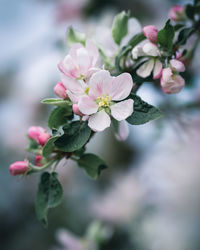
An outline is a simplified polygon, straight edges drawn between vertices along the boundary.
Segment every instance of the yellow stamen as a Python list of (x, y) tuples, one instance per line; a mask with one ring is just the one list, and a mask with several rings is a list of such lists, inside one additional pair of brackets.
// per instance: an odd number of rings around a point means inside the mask
[(87, 94), (88, 96), (89, 91), (89, 87), (86, 87), (85, 90), (85, 94)]
[(112, 97), (108, 95), (102, 95), (102, 96), (97, 98), (96, 101), (99, 107), (109, 107), (110, 105), (110, 103), (112, 99)]

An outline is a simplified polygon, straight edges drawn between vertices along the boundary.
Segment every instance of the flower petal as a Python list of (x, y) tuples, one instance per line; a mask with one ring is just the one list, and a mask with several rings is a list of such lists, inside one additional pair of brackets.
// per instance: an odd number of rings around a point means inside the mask
[(150, 59), (152, 60), (149, 60), (141, 65), (137, 70), (136, 72), (140, 77), (144, 78), (148, 77), (151, 73), (153, 69), (154, 65), (154, 59)]
[(130, 93), (133, 86), (133, 83), (131, 75), (128, 73), (123, 73), (118, 76), (113, 78), (112, 82), (109, 87), (111, 87), (111, 88), (107, 90), (108, 94), (112, 96), (112, 100), (118, 101), (121, 100), (125, 99)]
[(87, 39), (86, 42), (86, 49), (87, 49), (89, 54), (92, 58), (92, 66), (96, 66), (95, 65), (98, 59), (99, 55), (98, 49), (97, 48), (93, 42), (89, 39)]
[(81, 98), (78, 103), (78, 107), (81, 112), (85, 115), (90, 115), (96, 113), (98, 109), (98, 105), (96, 103), (91, 97), (85, 96)]
[(184, 72), (185, 71), (185, 67), (183, 63), (180, 61), (175, 59), (171, 59), (170, 62), (171, 65), (173, 69), (174, 69), (179, 72)]
[(143, 50), (146, 55), (156, 57), (156, 56), (160, 56), (160, 52), (158, 48), (155, 44), (149, 42), (147, 43), (143, 46)]
[(164, 70), (163, 68), (162, 75), (162, 79), (165, 83), (166, 82), (170, 81), (173, 74), (171, 69), (169, 68), (165, 68)]
[(77, 65), (75, 65), (74, 61), (70, 55), (67, 55), (64, 59), (64, 60), (59, 63), (58, 62), (58, 67), (59, 69), (63, 74), (73, 78), (76, 78), (80, 76), (79, 70), (77, 69)]
[(132, 56), (134, 60), (135, 58), (135, 60), (139, 58), (137, 57), (145, 56), (146, 55), (143, 50), (142, 46), (138, 45), (134, 47), (132, 51)]
[(85, 76), (85, 74), (86, 76), (89, 69), (92, 65), (92, 59), (89, 55), (87, 50), (84, 48), (79, 48), (77, 51), (77, 55), (76, 62), (79, 67), (80, 74)]
[(102, 95), (102, 94), (106, 94), (104, 92), (108, 89), (110, 89), (112, 85), (112, 77), (110, 75), (109, 71), (103, 70), (97, 71), (99, 72), (94, 73), (90, 79), (89, 84), (90, 89), (89, 90), (89, 96), (96, 98)]
[(68, 90), (74, 93), (79, 94), (83, 93), (84, 91), (82, 82), (70, 77), (63, 74), (61, 74), (61, 80), (63, 84), (67, 89)]
[(110, 126), (111, 122), (111, 120), (108, 114), (103, 110), (100, 111), (94, 114), (89, 117), (88, 125), (93, 131), (98, 132), (102, 131), (106, 128)]
[(126, 140), (129, 134), (129, 128), (127, 122), (124, 120), (123, 120), (119, 122), (119, 126), (118, 131), (119, 132), (115, 133), (115, 136), (117, 140), (122, 141)]
[(110, 107), (111, 111), (111, 115), (114, 116), (112, 117), (119, 121), (125, 120), (127, 118), (133, 113), (133, 103), (134, 103), (132, 99), (128, 99), (128, 100), (123, 101), (115, 104)]
[(161, 77), (162, 73), (162, 62), (161, 64), (160, 60), (156, 59), (153, 72), (153, 79), (157, 79)]

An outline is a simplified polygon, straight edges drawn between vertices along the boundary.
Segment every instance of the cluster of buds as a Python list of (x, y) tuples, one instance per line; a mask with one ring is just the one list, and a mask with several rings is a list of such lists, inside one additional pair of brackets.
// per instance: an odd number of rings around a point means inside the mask
[[(50, 138), (50, 134), (43, 128), (38, 126), (31, 126), (28, 130), (28, 135), (29, 139), (34, 140), (38, 145), (38, 147), (43, 147), (49, 139)], [(30, 163), (26, 160), (24, 161), (18, 161), (10, 165), (9, 170), (11, 175), (16, 176), (14, 175), (19, 175), (26, 174), (31, 168), (31, 167)], [(41, 154), (37, 153), (35, 157), (35, 164), (38, 168), (39, 167), (43, 165), (43, 158)]]

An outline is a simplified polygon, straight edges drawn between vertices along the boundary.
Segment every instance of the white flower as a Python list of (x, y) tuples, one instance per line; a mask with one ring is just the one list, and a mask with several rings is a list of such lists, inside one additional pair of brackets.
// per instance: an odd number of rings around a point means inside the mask
[(123, 100), (129, 96), (129, 95), (133, 86), (132, 78), (130, 74), (124, 73), (116, 77), (112, 77), (109, 72), (110, 71), (102, 70), (92, 75), (89, 81), (89, 87), (88, 96), (84, 96), (80, 99), (78, 103), (78, 107), (81, 113), (88, 116), (88, 124), (90, 128), (94, 131), (102, 131), (106, 128), (109, 127), (111, 122), (110, 115), (115, 119), (119, 121), (124, 120), (132, 114), (133, 110), (133, 99)]

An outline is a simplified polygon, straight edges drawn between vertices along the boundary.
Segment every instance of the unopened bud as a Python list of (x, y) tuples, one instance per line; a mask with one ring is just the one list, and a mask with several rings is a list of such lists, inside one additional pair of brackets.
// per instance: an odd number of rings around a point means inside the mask
[(72, 108), (74, 113), (75, 114), (80, 116), (84, 116), (83, 115), (80, 111), (78, 107), (78, 104), (73, 104)]
[(29, 168), (28, 164), (29, 165), (30, 164), (26, 161), (17, 161), (10, 165), (9, 170), (11, 175), (13, 176), (23, 174), (27, 172)]
[(154, 43), (157, 42), (157, 36), (158, 30), (155, 26), (151, 25), (150, 25), (143, 27), (143, 30), (142, 30), (145, 37), (149, 40)]
[(62, 82), (60, 82), (56, 84), (54, 88), (54, 93), (61, 98), (66, 99), (67, 97), (66, 91), (66, 87), (64, 86)]

